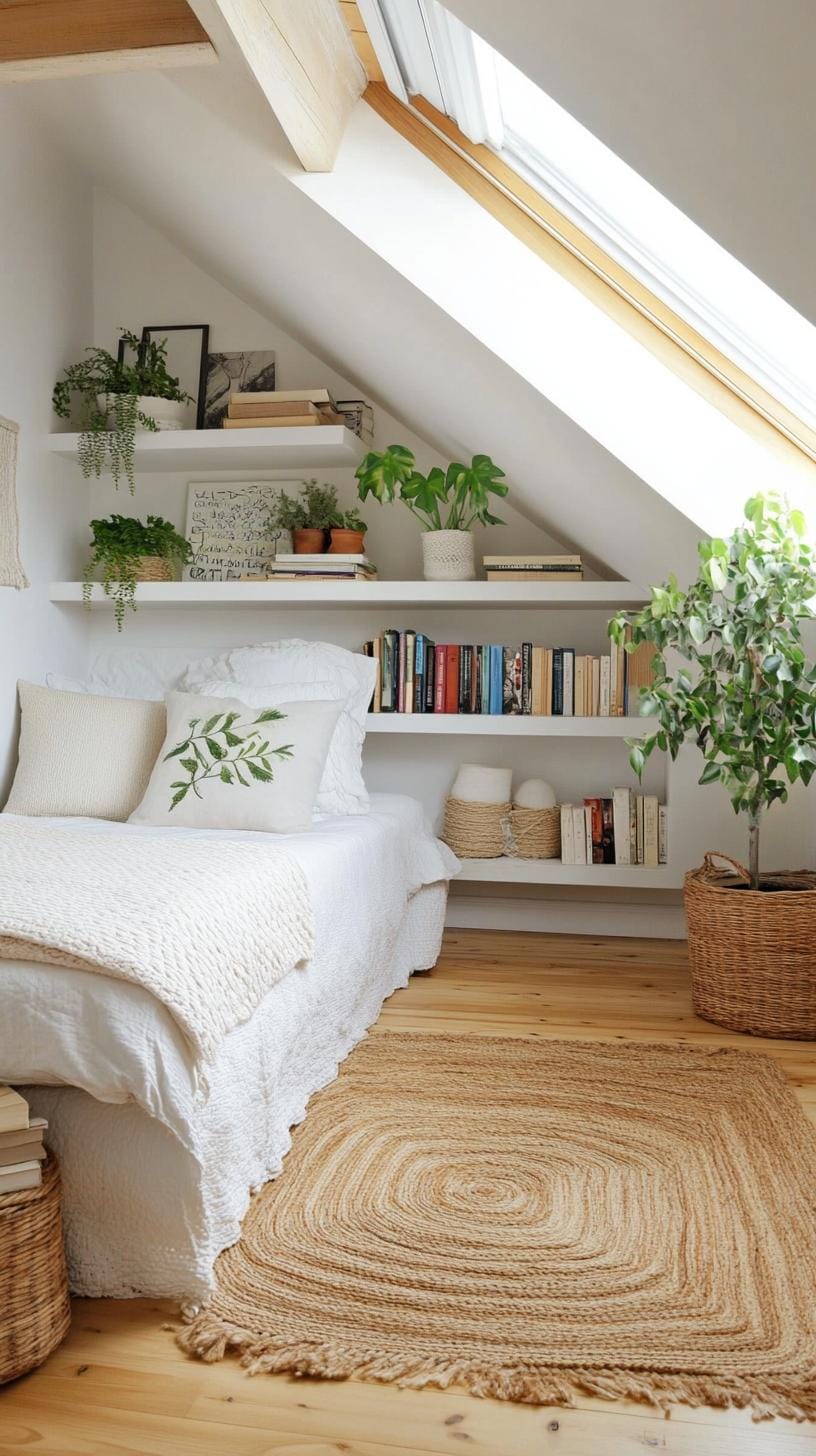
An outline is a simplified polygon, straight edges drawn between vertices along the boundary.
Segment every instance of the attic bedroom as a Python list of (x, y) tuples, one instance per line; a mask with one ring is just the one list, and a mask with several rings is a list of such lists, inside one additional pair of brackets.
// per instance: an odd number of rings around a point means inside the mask
[(428, 1456), (468, 1446), (489, 1456), (665, 1449), (679, 1456), (805, 1456), (816, 1432), (816, 842), (812, 780), (816, 764), (816, 304), (811, 261), (814, 13), (804, 0), (619, 0), (447, 0), (11, 0), (0, 20), (0, 1452)]

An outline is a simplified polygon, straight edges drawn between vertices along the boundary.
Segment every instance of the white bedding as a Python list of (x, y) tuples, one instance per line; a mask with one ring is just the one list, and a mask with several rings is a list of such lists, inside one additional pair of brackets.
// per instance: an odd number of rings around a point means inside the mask
[[(209, 1072), (209, 1097), (197, 1101), (194, 1058), (169, 1012), (140, 987), (83, 970), (0, 961), (0, 1080), (32, 1086), (31, 1104), (52, 1122), (52, 1138), (63, 1160), (71, 1279), (78, 1292), (93, 1294), (174, 1294), (200, 1299), (210, 1286), (214, 1257), (237, 1237), (250, 1189), (279, 1171), (292, 1124), (304, 1116), (307, 1098), (335, 1075), (338, 1064), (374, 1021), (383, 1000), (415, 970), (433, 965), (439, 947), (447, 881), (458, 867), (454, 856), (431, 835), (418, 803), (405, 797), (377, 795), (369, 815), (325, 819), (304, 834), (278, 837), (306, 874), (315, 918), (315, 952), (310, 961), (273, 986), (251, 1019), (226, 1035)], [(131, 1104), (117, 1122), (83, 1093), (103, 1104)], [(75, 821), (92, 834), (111, 833), (111, 826), (101, 821)], [(219, 831), (166, 830), (180, 841)], [(92, 1209), (99, 1226), (88, 1229)], [(420, 901), (426, 913), (412, 916)]]

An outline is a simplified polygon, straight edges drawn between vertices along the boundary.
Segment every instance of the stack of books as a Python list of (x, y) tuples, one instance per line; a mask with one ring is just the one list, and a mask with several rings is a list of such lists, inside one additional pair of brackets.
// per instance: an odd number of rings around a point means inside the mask
[(539, 647), (527, 642), (518, 647), (497, 644), (437, 644), (414, 630), (389, 629), (363, 645), (363, 653), (374, 658), (379, 668), (371, 712), (506, 714), (554, 716), (636, 716), (640, 694), (652, 684), (654, 647), (644, 643), (629, 655), (612, 642), (609, 655), (589, 656), (568, 648)]
[(654, 867), (667, 863), (667, 810), (654, 795), (640, 795), (627, 788), (615, 788), (611, 798), (586, 797), (581, 804), (561, 804), (561, 860), (563, 864), (577, 865), (608, 864)]
[(41, 1118), (30, 1118), (28, 1104), (20, 1094), (7, 1086), (0, 1086), (0, 1195), (39, 1186), (42, 1180), (41, 1165), (46, 1156), (42, 1138), (48, 1124)]
[(522, 554), (483, 556), (483, 565), (487, 581), (582, 581), (583, 569), (581, 557), (577, 555)]
[(266, 569), (266, 580), (342, 580), (373, 581), (379, 579), (376, 568), (365, 554), (328, 553), (277, 553), (273, 562)]
[(223, 427), (227, 429), (254, 428), (275, 428), (310, 425), (344, 425), (363, 439), (371, 440), (373, 429), (373, 414), (370, 406), (361, 400), (345, 401), (337, 405), (327, 388), (241, 392), (231, 394)]

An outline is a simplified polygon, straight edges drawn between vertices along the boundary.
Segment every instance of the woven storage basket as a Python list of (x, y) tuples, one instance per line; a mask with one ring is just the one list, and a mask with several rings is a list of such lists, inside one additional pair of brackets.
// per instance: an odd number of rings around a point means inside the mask
[(506, 843), (505, 852), (508, 856), (531, 859), (544, 859), (559, 858), (561, 851), (561, 808), (533, 809), (513, 805), (506, 821)]
[[(763, 892), (739, 887), (751, 884), (748, 870), (728, 856), (707, 853), (702, 867), (686, 874), (684, 890), (694, 1008), (699, 1016), (732, 1030), (770, 1037), (816, 1040), (816, 874), (808, 871), (780, 872), (761, 876), (764, 884), (774, 887)], [(717, 869), (715, 859), (726, 860), (732, 870)]]
[(0, 1384), (19, 1377), (42, 1363), (66, 1336), (70, 1322), (70, 1308), (62, 1229), (60, 1176), (55, 1156), (50, 1152), (43, 1166), (43, 1181), (38, 1188), (0, 1195)]
[(138, 558), (138, 563), (134, 571), (134, 576), (137, 581), (145, 582), (154, 581), (169, 581), (173, 579), (173, 566), (170, 560), (164, 557), (153, 555), (145, 555)]
[(504, 821), (511, 808), (510, 803), (496, 804), (485, 804), (447, 797), (446, 801), (442, 838), (459, 858), (494, 858), (502, 856), (505, 850)]

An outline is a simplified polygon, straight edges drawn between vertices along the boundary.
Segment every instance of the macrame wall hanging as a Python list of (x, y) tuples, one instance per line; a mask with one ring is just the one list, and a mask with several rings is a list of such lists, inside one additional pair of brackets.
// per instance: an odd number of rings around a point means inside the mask
[(17, 445), (19, 429), (17, 424), (0, 416), (0, 585), (20, 589), (28, 586), (29, 582), (23, 570), (19, 552), (19, 525), (16, 495), (16, 477)]

